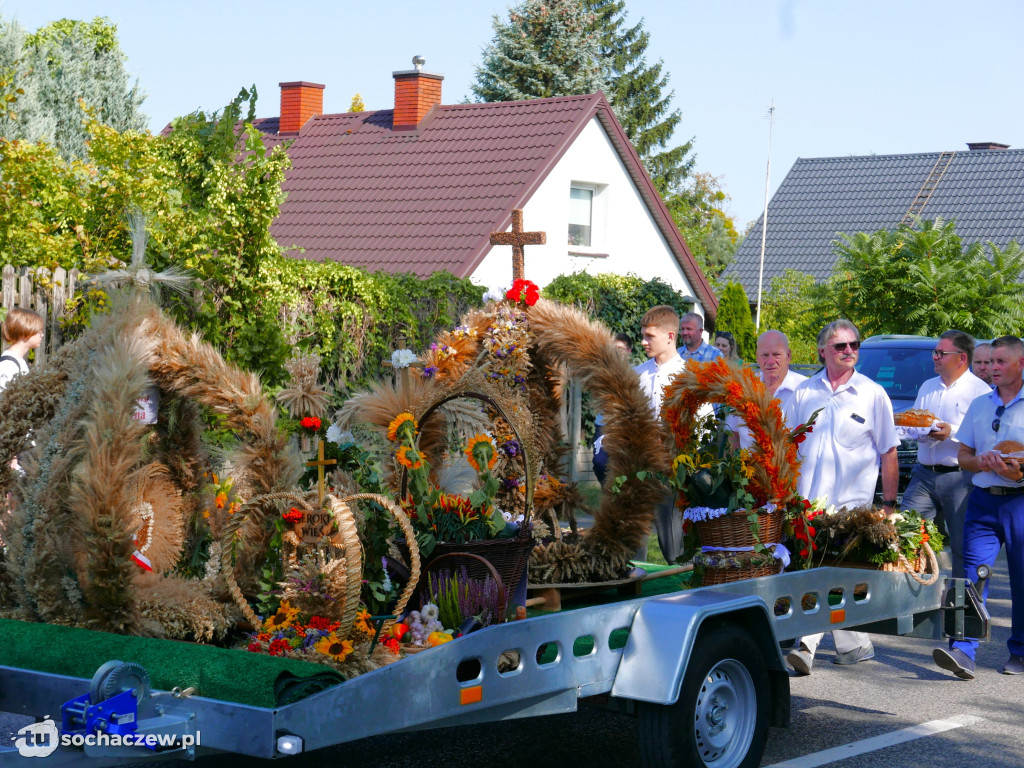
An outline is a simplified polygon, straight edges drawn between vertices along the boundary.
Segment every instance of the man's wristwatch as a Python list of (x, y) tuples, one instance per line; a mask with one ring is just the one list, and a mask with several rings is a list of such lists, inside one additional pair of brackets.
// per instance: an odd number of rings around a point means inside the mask
[(882, 499), (882, 506), (887, 506), (891, 507), (895, 509), (898, 505), (898, 501), (895, 499)]

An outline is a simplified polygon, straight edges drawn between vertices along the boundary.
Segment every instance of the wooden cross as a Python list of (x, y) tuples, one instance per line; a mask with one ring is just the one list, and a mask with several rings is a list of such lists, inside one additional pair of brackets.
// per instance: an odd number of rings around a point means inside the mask
[(524, 245), (540, 245), (546, 243), (546, 233), (541, 231), (533, 232), (527, 232), (523, 230), (523, 211), (519, 208), (512, 210), (512, 232), (494, 232), (490, 234), (490, 245), (511, 245), (513, 250), (513, 281), (523, 278), (525, 270), (524, 261)]
[(311, 467), (316, 466), (318, 477), (318, 495), (320, 508), (322, 507), (325, 495), (324, 483), (325, 475), (323, 467), (337, 464), (337, 460), (325, 460), (324, 455), (324, 441), (318, 438), (318, 460), (306, 462), (305, 465)]

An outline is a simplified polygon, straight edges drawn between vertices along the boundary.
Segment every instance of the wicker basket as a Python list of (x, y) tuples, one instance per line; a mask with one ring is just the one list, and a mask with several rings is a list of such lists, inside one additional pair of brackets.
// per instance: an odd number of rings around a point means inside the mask
[(733, 567), (704, 567), (703, 574), (702, 586), (707, 586), (733, 582), (753, 578), (776, 575), (782, 572), (783, 568), (781, 561), (774, 564), (745, 566), (737, 568)]
[[(748, 512), (744, 510), (737, 510), (710, 520), (695, 522), (694, 526), (702, 546), (741, 550), (746, 547), (753, 547), (756, 543), (751, 532), (751, 524), (747, 518)], [(784, 515), (779, 512), (768, 514), (760, 514), (758, 522), (758, 538), (762, 544), (777, 543), (781, 542), (784, 522)]]

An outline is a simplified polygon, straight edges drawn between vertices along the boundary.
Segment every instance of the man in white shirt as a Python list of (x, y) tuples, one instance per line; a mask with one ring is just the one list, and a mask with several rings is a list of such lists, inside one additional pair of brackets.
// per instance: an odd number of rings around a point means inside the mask
[[(642, 346), (649, 360), (633, 368), (640, 378), (641, 388), (648, 397), (653, 413), (660, 414), (664, 387), (674, 376), (685, 368), (685, 363), (677, 351), (676, 344), (679, 326), (679, 316), (671, 306), (661, 305), (649, 309), (642, 319)], [(670, 491), (655, 510), (655, 525), (661, 549), (667, 562), (671, 563), (681, 554), (682, 542), (682, 522), (681, 515), (675, 506), (675, 493)], [(638, 560), (646, 557), (646, 544), (638, 554)]]
[(972, 372), (979, 378), (991, 387), (993, 385), (991, 372), (992, 352), (992, 347), (991, 343), (986, 342), (977, 345), (973, 353), (973, 363)]
[[(767, 389), (779, 403), (781, 411), (785, 414), (797, 386), (808, 378), (789, 369), (792, 357), (787, 335), (777, 330), (770, 330), (758, 336), (756, 356), (760, 371), (760, 376)], [(749, 431), (738, 416), (732, 414), (727, 419), (727, 425), (735, 437), (734, 445), (744, 449), (750, 449), (754, 443)]]
[(914, 404), (915, 409), (927, 410), (938, 416), (938, 421), (928, 433), (918, 438), (918, 462), (913, 469), (910, 482), (902, 499), (901, 508), (918, 511), (925, 519), (936, 520), (941, 529), (944, 523), (950, 545), (952, 573), (959, 575), (962, 569), (963, 529), (968, 496), (972, 488), (972, 474), (961, 470), (958, 459), (960, 445), (957, 434), (969, 405), (974, 399), (991, 392), (990, 386), (970, 371), (974, 349), (974, 339), (967, 334), (954, 329), (942, 333), (932, 353), (934, 368), (938, 375), (922, 384)]
[[(826, 369), (798, 385), (786, 412), (787, 422), (791, 427), (807, 422), (813, 413), (820, 410), (814, 429), (800, 446), (801, 470), (798, 482), (798, 493), (808, 499), (823, 497), (838, 508), (871, 505), (880, 468), (883, 488), (883, 511), (892, 513), (896, 505), (898, 466), (896, 451), (899, 441), (894, 427), (891, 401), (883, 388), (855, 370), (859, 355), (860, 338), (858, 328), (848, 320), (841, 319), (825, 325), (818, 337), (818, 354)], [(833, 635), (837, 653), (834, 664), (852, 664), (873, 658), (873, 647), (867, 633), (836, 630)], [(799, 674), (810, 674), (814, 654), (822, 634), (801, 638), (800, 645), (786, 656), (790, 664)]]

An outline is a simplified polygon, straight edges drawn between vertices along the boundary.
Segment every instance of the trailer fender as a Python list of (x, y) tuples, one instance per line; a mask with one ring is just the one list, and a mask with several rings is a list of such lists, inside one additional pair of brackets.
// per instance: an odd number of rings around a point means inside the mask
[(780, 704), (780, 695), (788, 701), (788, 676), (782, 654), (774, 634), (767, 604), (757, 595), (741, 596), (719, 593), (715, 590), (695, 590), (670, 597), (645, 601), (636, 612), (611, 692), (613, 696), (658, 704), (673, 704), (678, 699), (688, 660), (703, 628), (713, 628), (725, 623), (732, 623), (745, 629), (755, 641), (764, 658), (773, 684), (775, 704)]

